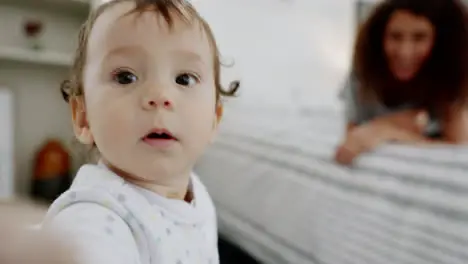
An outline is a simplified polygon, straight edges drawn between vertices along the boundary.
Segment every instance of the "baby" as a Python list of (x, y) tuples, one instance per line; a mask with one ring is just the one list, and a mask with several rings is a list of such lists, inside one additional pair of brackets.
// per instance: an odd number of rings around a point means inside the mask
[(217, 46), (209, 26), (188, 2), (181, 0), (114, 0), (99, 7), (91, 16), (80, 32), (78, 48), (71, 77), (62, 85), (62, 95), (71, 107), (74, 132), (79, 142), (96, 150), (99, 156), (98, 165), (87, 164), (80, 168), (70, 189), (52, 204), (45, 218), (44, 227), (65, 230), (74, 245), (82, 263), (91, 264), (111, 263), (116, 264), (199, 264), (218, 263), (216, 218), (213, 204), (204, 186), (192, 171), (194, 164), (214, 138), (222, 113), (221, 98), (235, 94), (239, 83), (235, 82), (227, 91), (220, 86), (220, 62)]

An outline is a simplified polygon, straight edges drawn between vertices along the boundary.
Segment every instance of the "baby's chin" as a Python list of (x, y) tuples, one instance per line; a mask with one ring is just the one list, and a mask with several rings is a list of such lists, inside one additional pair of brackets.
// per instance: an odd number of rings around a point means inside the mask
[(190, 182), (190, 172), (186, 173), (179, 172), (177, 174), (174, 172), (162, 169), (159, 165), (157, 168), (145, 168), (149, 171), (143, 171), (140, 167), (139, 173), (135, 173), (131, 175), (127, 173), (122, 177), (128, 182), (136, 186), (157, 194), (164, 197), (172, 199), (183, 199), (186, 197)]
[[(157, 158), (159, 159), (154, 159), (131, 161), (127, 161), (125, 166), (120, 166), (108, 165), (108, 167), (115, 173), (124, 179), (137, 185), (148, 184), (166, 185), (169, 186), (175, 183), (185, 182), (190, 178), (192, 166), (179, 166), (182, 161), (178, 161), (174, 160)], [(185, 170), (180, 170), (181, 167), (184, 168), (188, 168)]]
[(190, 174), (191, 170), (183, 171), (174, 169), (179, 168), (173, 163), (160, 164), (162, 163), (155, 162), (155, 163), (149, 165), (144, 167), (139, 167), (136, 172), (132, 174), (134, 178), (146, 182), (164, 185), (167, 185), (176, 182), (187, 180), (190, 178)]

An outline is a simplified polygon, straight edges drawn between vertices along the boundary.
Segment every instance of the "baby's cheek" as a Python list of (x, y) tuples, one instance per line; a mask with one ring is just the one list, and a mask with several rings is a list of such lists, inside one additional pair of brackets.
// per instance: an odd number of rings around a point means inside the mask
[(103, 155), (114, 153), (121, 153), (126, 144), (130, 140), (132, 140), (132, 138), (127, 131), (131, 125), (129, 124), (127, 125), (123, 122), (118, 122), (122, 120), (115, 120), (111, 117), (107, 118), (103, 118), (98, 121), (93, 132), (94, 138), (97, 146), (100, 151)]
[(214, 109), (207, 108), (205, 109), (199, 109), (199, 111), (194, 111), (186, 117), (185, 123), (188, 127), (184, 131), (191, 131), (191, 133), (187, 133), (187, 136), (191, 137), (192, 143), (202, 149), (211, 141), (211, 138), (215, 128), (216, 116)]
[(129, 136), (130, 130), (134, 127), (133, 120), (134, 120), (130, 115), (129, 111), (125, 111), (124, 107), (120, 108), (113, 105), (103, 105), (102, 107), (98, 107), (94, 108), (90, 114), (91, 126), (92, 131), (96, 141), (107, 142), (121, 142), (117, 140), (129, 139), (130, 135)]

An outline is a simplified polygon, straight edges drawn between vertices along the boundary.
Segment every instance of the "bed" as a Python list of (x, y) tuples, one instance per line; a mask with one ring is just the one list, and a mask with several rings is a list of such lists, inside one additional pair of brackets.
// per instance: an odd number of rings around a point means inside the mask
[(468, 258), (468, 147), (435, 146), (431, 147), (384, 146), (372, 153), (361, 156), (352, 169), (337, 165), (331, 159), (335, 147), (341, 137), (343, 122), (338, 113), (323, 111), (312, 111), (305, 113), (243, 110), (230, 112), (222, 125), (218, 139), (195, 168), (211, 194), (217, 209), (220, 233), (265, 264), (303, 263), (324, 264), (410, 264), (467, 264)]

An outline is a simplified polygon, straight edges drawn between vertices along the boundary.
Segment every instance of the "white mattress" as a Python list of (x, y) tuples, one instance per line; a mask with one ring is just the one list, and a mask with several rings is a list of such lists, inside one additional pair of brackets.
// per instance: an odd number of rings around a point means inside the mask
[(306, 118), (288, 114), (251, 113), (232, 114), (224, 123), (219, 139), (197, 166), (196, 170), (209, 190), (218, 210), (220, 232), (266, 263), (363, 264), (423, 264), (468, 264), (468, 148), (443, 146), (420, 148), (404, 146), (386, 146), (360, 158), (352, 169), (336, 165), (331, 158), (342, 131), (342, 120), (335, 114), (319, 113)]

